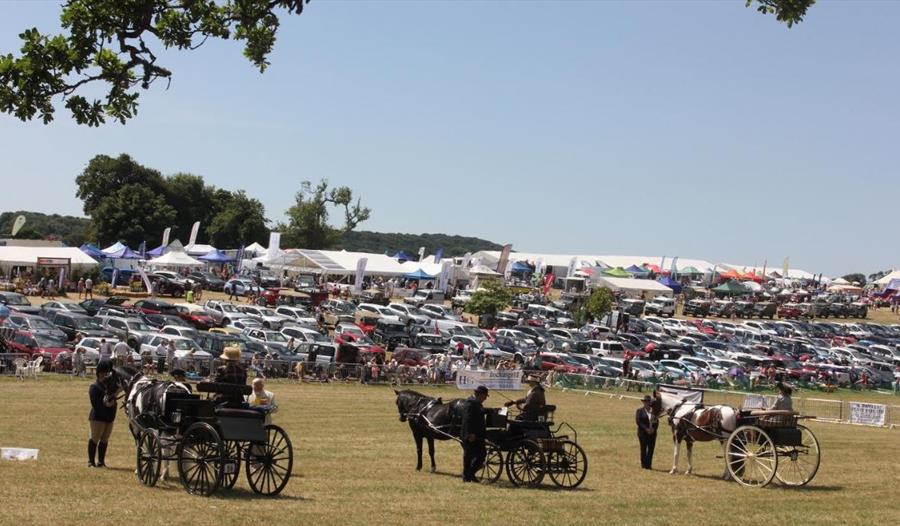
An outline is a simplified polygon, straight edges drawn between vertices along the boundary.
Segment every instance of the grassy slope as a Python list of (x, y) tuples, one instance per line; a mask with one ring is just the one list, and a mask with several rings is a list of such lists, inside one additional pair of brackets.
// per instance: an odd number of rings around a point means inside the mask
[[(823, 467), (809, 489), (787, 490), (774, 485), (764, 490), (750, 490), (717, 479), (723, 469), (716, 444), (697, 445), (694, 477), (666, 474), (672, 451), (664, 433), (658, 442), (655, 472), (640, 471), (633, 422), (634, 402), (551, 391), (550, 402), (558, 405), (557, 420), (572, 422), (589, 457), (590, 471), (582, 488), (573, 492), (516, 489), (503, 480), (496, 486), (463, 485), (458, 478), (462, 454), (456, 444), (438, 444), (438, 475), (414, 472), (414, 446), (406, 424), (399, 423), (390, 388), (352, 385), (273, 384), (282, 408), (275, 420), (290, 433), (295, 445), (295, 476), (280, 499), (253, 498), (242, 477), (235, 489), (212, 499), (191, 497), (172, 481), (154, 489), (140, 486), (133, 472), (134, 449), (121, 414), (113, 436), (108, 471), (84, 468), (88, 382), (46, 377), (36, 382), (0, 379), (0, 391), (4, 391), (4, 424), (0, 429), (0, 445), (41, 448), (39, 462), (0, 464), (0, 484), (5, 490), (5, 524), (35, 524), (54, 519), (68, 524), (204, 524), (284, 523), (369, 524), (485, 523), (492, 524), (550, 523), (565, 524), (673, 524), (689, 520), (709, 524), (787, 524), (796, 523), (835, 524), (890, 523), (900, 516), (895, 487), (900, 480), (900, 441), (895, 431), (812, 423), (823, 449)], [(448, 398), (460, 395), (455, 389), (430, 389)], [(499, 395), (490, 397), (488, 405), (499, 405), (503, 400)]]

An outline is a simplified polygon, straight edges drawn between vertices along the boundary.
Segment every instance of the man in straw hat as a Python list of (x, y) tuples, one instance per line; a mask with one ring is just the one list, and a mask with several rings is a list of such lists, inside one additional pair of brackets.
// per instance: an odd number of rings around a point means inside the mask
[(530, 388), (525, 397), (515, 400), (511, 400), (503, 404), (507, 407), (514, 405), (521, 411), (519, 418), (526, 421), (536, 421), (539, 415), (545, 410), (546, 404), (545, 390), (541, 384), (541, 380), (539, 376), (532, 374), (528, 374), (523, 380)]
[[(241, 351), (239, 347), (235, 346), (229, 346), (224, 349), (220, 359), (224, 363), (216, 370), (213, 381), (217, 383), (227, 383), (241, 385), (246, 385), (247, 377), (246, 371), (241, 364)], [(217, 402), (224, 402), (233, 407), (242, 407), (244, 402), (242, 394), (228, 394), (218, 393), (215, 398)]]

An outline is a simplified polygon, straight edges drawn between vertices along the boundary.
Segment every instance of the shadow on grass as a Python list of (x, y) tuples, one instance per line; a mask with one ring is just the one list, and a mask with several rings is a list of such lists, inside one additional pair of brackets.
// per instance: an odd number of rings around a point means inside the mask
[[(475, 485), (483, 487), (512, 488), (525, 490), (550, 491), (581, 492), (592, 492), (595, 490), (581, 486), (577, 488), (571, 489), (557, 486), (550, 478), (549, 475), (545, 475), (541, 485), (533, 488), (515, 486), (503, 476), (494, 483), (481, 483)], [(462, 485), (461, 473), (451, 473), (438, 470), (429, 475), (436, 475), (458, 479)]]
[[(846, 487), (833, 485), (823, 486), (810, 485), (804, 486), (789, 486), (781, 484), (777, 480), (773, 480), (766, 488), (791, 491), (806, 492), (836, 492), (843, 491)], [(683, 470), (670, 475), (667, 470), (661, 469), (652, 469), (653, 472), (669, 475), (674, 479), (680, 478), (685, 479), (694, 478), (711, 480), (738, 485), (733, 480), (726, 479), (721, 475), (701, 474), (693, 473), (689, 475), (685, 475)]]
[[(224, 500), (235, 500), (242, 501), (262, 499), (269, 499), (275, 501), (286, 501), (311, 502), (315, 500), (311, 498), (297, 495), (287, 495), (281, 494), (273, 496), (258, 494), (247, 488), (239, 487), (235, 487), (230, 489), (225, 488), (221, 488), (211, 497)], [(160, 479), (154, 489), (176, 492), (186, 492), (177, 475), (173, 478), (170, 476), (167, 480)], [(300, 478), (297, 476), (292, 476), (292, 478)]]

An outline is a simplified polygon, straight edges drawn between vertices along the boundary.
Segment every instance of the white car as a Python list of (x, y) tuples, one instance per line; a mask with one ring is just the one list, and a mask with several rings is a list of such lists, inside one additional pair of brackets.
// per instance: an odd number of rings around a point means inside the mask
[(357, 308), (357, 311), (362, 311), (372, 313), (373, 317), (377, 316), (383, 318), (400, 321), (400, 318), (397, 312), (392, 310), (387, 307), (381, 305), (369, 303), (360, 303)]
[[(82, 349), (85, 351), (84, 356), (84, 361), (86, 366), (93, 366), (97, 364), (99, 360), (100, 338), (90, 337), (84, 337), (75, 346), (75, 350)], [(140, 362), (140, 354), (136, 352), (132, 352), (132, 357), (133, 361)], [(107, 339), (114, 345), (116, 341)]]
[(242, 312), (261, 323), (266, 329), (280, 329), (284, 324), (286, 317), (279, 315), (273, 310), (267, 307), (251, 305), (242, 305), (237, 308)]
[(293, 326), (288, 326), (281, 329), (281, 334), (288, 338), (294, 338), (296, 344), (305, 343), (331, 343), (331, 340), (326, 336), (317, 331), (303, 327)]
[(167, 325), (161, 328), (160, 332), (164, 334), (182, 337), (191, 339), (195, 341), (199, 338), (199, 334), (197, 330), (191, 327), (171, 325)]
[(405, 323), (407, 320), (412, 319), (413, 323), (420, 325), (424, 325), (428, 324), (431, 318), (418, 310), (415, 306), (396, 303), (391, 303), (387, 307), (399, 317), (401, 321)]
[[(171, 335), (161, 334), (143, 338), (141, 346), (141, 353), (156, 353), (157, 348), (161, 342), (173, 342), (175, 347), (175, 357), (181, 359), (186, 357), (194, 350), (194, 358), (198, 360), (210, 360), (213, 355), (201, 349), (197, 343), (192, 339)], [(165, 354), (155, 354), (156, 358), (165, 358)]]
[(239, 310), (234, 304), (215, 300), (208, 300), (204, 305), (204, 311), (218, 323), (224, 326), (235, 320), (248, 318), (248, 316)]
[(245, 278), (235, 278), (226, 282), (223, 288), (223, 293), (241, 296), (246, 296), (250, 294), (251, 290), (258, 293), (265, 289), (263, 289), (258, 285), (254, 284), (252, 280)]
[(673, 298), (662, 296), (657, 296), (645, 304), (645, 313), (659, 315), (659, 316), (670, 317), (674, 316), (675, 312), (675, 302)]
[(262, 324), (255, 319), (248, 317), (247, 318), (243, 318), (232, 320), (225, 326), (227, 327), (237, 329), (241, 331), (250, 328), (264, 328)]
[(288, 321), (293, 322), (302, 326), (311, 327), (317, 327), (318, 325), (317, 320), (304, 309), (298, 307), (282, 305), (275, 308), (275, 313), (280, 316), (284, 317)]

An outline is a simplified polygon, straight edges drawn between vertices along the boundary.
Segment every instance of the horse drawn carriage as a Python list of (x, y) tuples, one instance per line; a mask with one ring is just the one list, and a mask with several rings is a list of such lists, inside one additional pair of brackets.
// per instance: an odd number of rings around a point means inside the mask
[(161, 414), (153, 412), (140, 412), (128, 415), (137, 444), (137, 476), (141, 483), (148, 486), (155, 486), (160, 477), (161, 469), (170, 462), (176, 463), (180, 482), (188, 493), (206, 496), (212, 495), (222, 488), (232, 488), (237, 480), (243, 463), (247, 481), (254, 492), (263, 495), (276, 495), (284, 489), (291, 475), (293, 464), (293, 453), (291, 441), (283, 429), (275, 425), (265, 423), (265, 415), (253, 410), (219, 407), (209, 395), (219, 394), (246, 395), (252, 391), (250, 386), (207, 382), (197, 384), (197, 392), (208, 393), (207, 399), (199, 395), (175, 390), (166, 391)]
[(819, 467), (820, 455), (818, 440), (809, 428), (798, 423), (799, 420), (812, 417), (804, 417), (793, 411), (771, 410), (741, 410), (738, 414), (738, 427), (728, 435), (725, 444), (726, 467), (733, 480), (747, 487), (764, 487), (774, 479), (786, 486), (804, 486), (813, 479)]
[(508, 479), (516, 486), (535, 487), (540, 485), (546, 475), (559, 487), (569, 489), (577, 488), (585, 479), (588, 467), (586, 454), (577, 441), (577, 433), (573, 427), (564, 422), (554, 426), (553, 418), (555, 406), (547, 404), (534, 421), (510, 419), (507, 408), (488, 409), (487, 417), (486, 455), (484, 465), (477, 475), (484, 484), (498, 481), (505, 467)]

